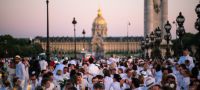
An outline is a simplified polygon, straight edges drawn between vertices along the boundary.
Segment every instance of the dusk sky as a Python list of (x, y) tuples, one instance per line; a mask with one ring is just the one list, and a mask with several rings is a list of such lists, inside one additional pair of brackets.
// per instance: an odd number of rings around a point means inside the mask
[[(86, 31), (86, 36), (91, 36), (91, 32), (92, 24), (94, 19), (97, 15), (97, 11), (100, 6), (103, 16), (107, 22), (108, 32), (108, 36), (126, 36), (127, 26), (128, 22), (132, 23), (129, 29), (129, 36), (143, 36), (144, 30), (144, 0), (50, 0), (49, 6), (50, 20), (50, 37), (55, 36), (73, 36), (73, 27), (72, 22), (74, 16), (78, 23), (76, 29), (77, 36), (82, 36), (82, 30), (85, 29)], [(9, 34), (15, 37), (20, 38), (33, 38), (36, 36), (46, 36), (46, 0), (0, 0), (0, 35)], [(196, 6), (199, 2), (199, 0), (169, 0), (168, 17), (171, 23), (173, 27), (171, 31), (174, 39), (175, 35), (175, 25), (172, 23), (176, 18), (181, 10), (184, 16), (185, 16), (186, 20), (184, 24), (186, 32), (196, 33), (197, 31), (194, 27), (194, 23), (197, 17), (194, 10)]]

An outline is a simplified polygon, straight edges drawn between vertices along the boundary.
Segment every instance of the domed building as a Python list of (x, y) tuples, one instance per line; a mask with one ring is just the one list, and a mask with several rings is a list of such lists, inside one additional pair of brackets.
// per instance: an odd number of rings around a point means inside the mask
[(97, 16), (94, 20), (92, 27), (92, 37), (94, 37), (96, 35), (101, 35), (102, 37), (106, 37), (107, 35), (107, 24), (104, 18), (103, 18), (101, 10), (99, 8)]
[[(107, 53), (111, 53), (128, 52), (126, 51), (133, 52), (139, 50), (140, 50), (140, 41), (144, 38), (142, 37), (126, 37), (128, 36), (120, 37), (107, 37), (107, 23), (105, 19), (104, 19), (101, 11), (99, 8), (97, 15), (97, 16), (94, 20), (92, 26), (92, 36), (83, 38), (84, 37), (76, 37), (76, 52), (79, 53), (83, 51), (83, 50), (86, 51), (91, 52), (97, 57), (102, 57)], [(57, 51), (61, 51), (67, 53), (73, 53), (75, 48), (74, 39), (74, 37), (50, 37), (50, 51), (52, 52)], [(40, 43), (45, 51), (46, 49), (46, 37), (37, 37), (34, 39), (34, 43)]]

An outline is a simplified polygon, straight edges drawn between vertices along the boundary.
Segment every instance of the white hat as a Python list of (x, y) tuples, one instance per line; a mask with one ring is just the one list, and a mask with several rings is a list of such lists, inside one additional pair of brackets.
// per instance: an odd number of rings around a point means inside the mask
[(16, 55), (15, 58), (22, 58), (18, 55)]
[(146, 71), (142, 70), (141, 72), (140, 70), (140, 75), (142, 75), (146, 78), (148, 76)]
[(68, 63), (75, 65), (76, 65), (76, 61), (72, 60)]
[(68, 60), (68, 57), (65, 57), (65, 60)]
[(155, 83), (155, 78), (151, 77), (147, 77), (145, 81), (145, 84), (147, 88), (148, 88), (152, 87)]

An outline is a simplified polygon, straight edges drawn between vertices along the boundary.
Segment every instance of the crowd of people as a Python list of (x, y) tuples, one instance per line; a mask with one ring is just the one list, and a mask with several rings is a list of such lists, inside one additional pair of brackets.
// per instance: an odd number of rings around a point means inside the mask
[(152, 59), (130, 58), (122, 58), (115, 56), (110, 56), (112, 57), (96, 60), (92, 57), (87, 60), (66, 59), (62, 59), (61, 61), (56, 63), (52, 61), (48, 63), (44, 58), (40, 58), (40, 60), (36, 60), (36, 58), (30, 58), (32, 59), (26, 57), (22, 58), (17, 54), (13, 60), (6, 60), (2, 59), (0, 64), (0, 90), (198, 90), (200, 87), (200, 64), (192, 58), (189, 54), (188, 50), (184, 50), (183, 55), (178, 60), (170, 58), (166, 60), (157, 59), (153, 60)]

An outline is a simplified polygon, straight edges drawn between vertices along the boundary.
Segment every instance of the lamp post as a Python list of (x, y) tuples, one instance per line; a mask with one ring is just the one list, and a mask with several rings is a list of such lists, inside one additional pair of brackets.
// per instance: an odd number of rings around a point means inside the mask
[(149, 59), (149, 55), (148, 51), (149, 47), (149, 36), (147, 34), (145, 38), (145, 42), (146, 54), (146, 59)]
[(178, 29), (177, 27), (176, 33), (179, 38), (181, 46), (181, 52), (183, 49), (182, 37), (183, 37), (185, 33), (185, 30), (183, 24), (185, 20), (185, 19), (181, 12), (180, 12), (178, 17), (176, 19), (177, 25), (178, 23)]
[[(196, 38), (198, 38), (198, 42), (200, 42), (199, 35), (200, 37), (200, 1), (199, 4), (196, 6), (195, 11), (197, 15), (198, 19), (197, 17), (195, 24), (195, 28), (199, 31), (197, 35), (196, 34)], [(200, 60), (200, 44), (198, 44), (198, 48), (195, 56), (196, 56), (197, 60)]]
[[(176, 21), (174, 21), (172, 23), (175, 24), (176, 28), (175, 30), (177, 30), (178, 25), (177, 25)], [(176, 39), (177, 39), (177, 34), (176, 34)], [(176, 32), (177, 33), (177, 32)]]
[(49, 11), (48, 7), (49, 3), (49, 0), (46, 0), (47, 8), (47, 38), (46, 51), (47, 59), (46, 59), (49, 63), (50, 61), (50, 52), (49, 39)]
[(128, 32), (129, 34), (128, 30), (129, 32), (129, 26), (131, 25), (130, 21), (127, 26), (127, 55), (129, 55), (129, 37)]
[(77, 21), (76, 21), (74, 16), (72, 23), (74, 26), (74, 52), (75, 56), (74, 56), (76, 60), (76, 31), (75, 26), (77, 23)]
[(196, 6), (195, 11), (196, 13), (198, 18), (197, 18), (195, 23), (195, 27), (200, 33), (200, 3)]
[(142, 54), (142, 58), (144, 58), (145, 54), (144, 56), (145, 52), (145, 41), (143, 39), (141, 42), (141, 48), (143, 52)]
[(158, 50), (158, 51), (153, 52), (155, 53), (155, 56), (157, 56), (157, 58), (161, 58), (160, 48), (160, 44), (162, 41), (161, 34), (161, 30), (158, 26), (158, 28), (156, 28), (155, 33), (155, 44)]
[(166, 36), (165, 34), (164, 38), (167, 42), (166, 54), (166, 58), (172, 57), (171, 56), (169, 44), (169, 42), (172, 38), (170, 31), (172, 27), (170, 23), (169, 22), (168, 20), (164, 27), (166, 31)]
[(150, 39), (151, 43), (150, 46), (152, 51), (151, 52), (151, 58), (153, 59), (155, 55), (154, 54), (154, 46), (155, 40), (155, 36), (154, 32), (151, 32), (150, 35)]
[(85, 43), (84, 45), (85, 41), (85, 35), (86, 33), (84, 29), (83, 30), (82, 32), (83, 36), (83, 50), (85, 50)]

